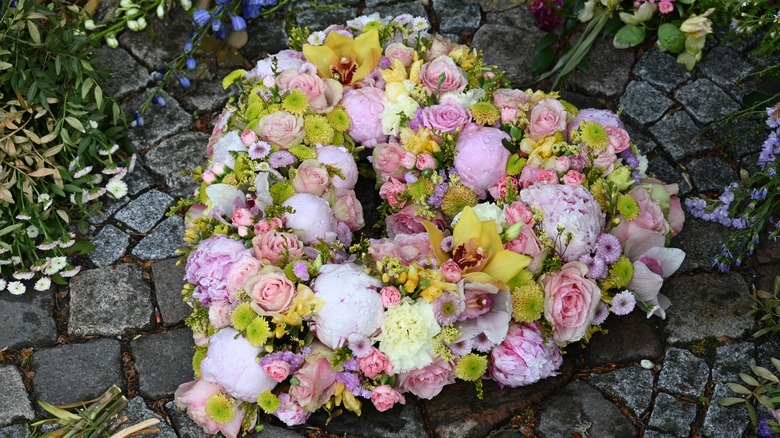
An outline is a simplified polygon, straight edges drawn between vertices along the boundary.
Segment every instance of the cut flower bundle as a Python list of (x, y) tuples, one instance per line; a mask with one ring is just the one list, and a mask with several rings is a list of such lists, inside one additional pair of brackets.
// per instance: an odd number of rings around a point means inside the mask
[[(291, 426), (304, 423), (318, 408), (334, 414), (341, 407), (360, 415), (364, 400), (382, 412), (404, 401), (407, 394), (430, 399), (457, 379), (474, 382), (480, 394), (484, 378), (512, 388), (553, 376), (562, 362), (561, 348), (572, 342), (586, 342), (611, 312), (622, 316), (635, 308), (664, 318), (669, 301), (659, 293), (664, 279), (676, 271), (685, 254), (665, 245), (681, 229), (684, 221), (676, 187), (644, 176), (645, 159), (638, 154), (617, 115), (605, 110), (578, 110), (553, 94), (504, 88), (503, 72), (484, 64), (476, 51), (429, 33), (426, 19), (403, 15), (390, 20), (372, 14), (314, 33), (294, 31), (290, 49), (260, 61), (252, 71), (237, 71), (225, 77), (225, 85), (238, 84), (243, 93), (222, 112), (209, 142), (207, 166), (195, 172), (201, 185), (187, 212), (185, 298), (194, 308), (188, 321), (198, 345), (193, 363), (196, 379), (179, 387), (175, 401), (207, 431), (233, 437), (256, 426), (264, 412)], [(353, 233), (364, 227), (363, 211), (354, 191), (359, 171), (354, 156), (370, 147), (387, 237), (354, 241)]]

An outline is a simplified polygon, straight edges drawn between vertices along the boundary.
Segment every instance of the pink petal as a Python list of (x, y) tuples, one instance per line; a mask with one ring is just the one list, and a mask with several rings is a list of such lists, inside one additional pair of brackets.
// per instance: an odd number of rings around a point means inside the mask
[(648, 250), (642, 255), (656, 260), (660, 263), (662, 271), (661, 277), (667, 278), (678, 270), (685, 257), (685, 252), (678, 248), (655, 247)]

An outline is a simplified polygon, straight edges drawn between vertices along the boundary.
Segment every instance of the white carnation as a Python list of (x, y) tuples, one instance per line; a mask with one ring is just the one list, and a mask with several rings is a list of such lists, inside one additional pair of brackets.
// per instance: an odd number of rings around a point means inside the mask
[(442, 330), (436, 320), (432, 306), (422, 298), (413, 303), (410, 298), (405, 298), (400, 305), (387, 310), (385, 322), (382, 326), (382, 334), (378, 337), (380, 341), (379, 350), (386, 354), (393, 365), (395, 372), (402, 373), (422, 368), (432, 363), (435, 359), (433, 338)]

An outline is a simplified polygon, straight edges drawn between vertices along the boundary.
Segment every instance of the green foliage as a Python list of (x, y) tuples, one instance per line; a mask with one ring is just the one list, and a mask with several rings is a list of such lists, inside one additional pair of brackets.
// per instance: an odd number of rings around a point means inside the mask
[(752, 297), (754, 302), (751, 310), (748, 314), (760, 314), (759, 322), (765, 326), (753, 334), (753, 337), (757, 338), (766, 334), (771, 333), (775, 334), (780, 332), (780, 276), (775, 277), (773, 292), (761, 290), (756, 291)]
[[(771, 361), (775, 369), (775, 372), (756, 365), (751, 365), (751, 369), (755, 377), (745, 373), (740, 373), (739, 376), (742, 383), (730, 382), (726, 384), (730, 390), (738, 395), (737, 397), (723, 397), (718, 399), (717, 403), (722, 406), (729, 406), (743, 403), (747, 409), (750, 420), (754, 427), (759, 423), (756, 407), (760, 406), (773, 413), (780, 405), (780, 379), (778, 375), (780, 371), (780, 360), (772, 357)], [(762, 426), (774, 433), (780, 432), (780, 425), (772, 415), (768, 420), (761, 420)]]

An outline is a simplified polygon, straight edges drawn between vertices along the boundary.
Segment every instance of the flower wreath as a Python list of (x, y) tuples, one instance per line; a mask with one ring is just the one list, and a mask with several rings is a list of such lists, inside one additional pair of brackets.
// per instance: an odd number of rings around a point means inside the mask
[[(428, 20), (403, 14), (391, 20), (373, 14), (315, 33), (295, 30), (289, 49), (259, 61), (252, 71), (237, 70), (224, 78), (224, 86), (239, 85), (241, 96), (229, 103), (218, 119), (207, 148), (208, 164), (196, 174), (201, 185), (187, 212), (185, 298), (194, 308), (188, 320), (198, 346), (192, 362), (196, 379), (178, 388), (175, 401), (207, 431), (233, 437), (254, 427), (263, 412), (291, 426), (304, 423), (313, 411), (341, 407), (360, 415), (362, 398), (382, 412), (405, 400), (407, 392), (428, 400), (457, 379), (474, 382), (480, 394), (482, 379), (491, 378), (503, 386), (523, 386), (554, 375), (563, 361), (560, 348), (571, 342), (587, 341), (609, 314), (624, 315), (636, 307), (664, 318), (669, 301), (659, 293), (663, 280), (677, 270), (685, 254), (665, 246), (668, 238), (681, 231), (684, 219), (675, 187), (644, 176), (646, 160), (638, 154), (617, 115), (605, 110), (578, 110), (552, 93), (504, 88), (503, 72), (484, 64), (478, 52), (428, 32)], [(354, 191), (359, 171), (354, 156), (370, 150), (386, 233), (382, 239), (354, 239), (353, 233), (364, 228), (363, 211)]]

